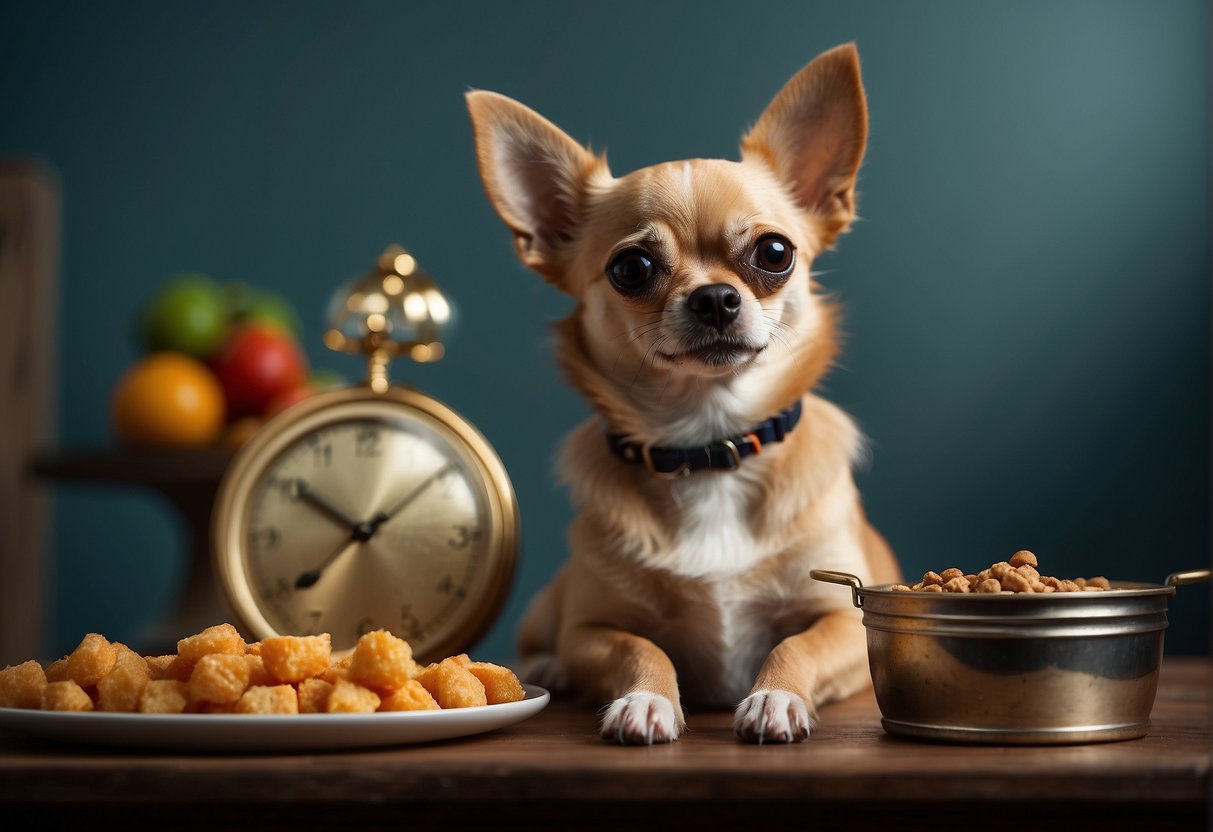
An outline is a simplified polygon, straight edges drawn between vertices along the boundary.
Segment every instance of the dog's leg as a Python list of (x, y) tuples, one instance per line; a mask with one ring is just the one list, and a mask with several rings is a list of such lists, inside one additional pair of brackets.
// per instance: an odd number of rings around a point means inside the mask
[(612, 701), (605, 713), (600, 728), (603, 739), (623, 744), (649, 744), (675, 741), (685, 727), (673, 664), (665, 653), (648, 639), (608, 627), (581, 624), (562, 631), (559, 649), (562, 664), (574, 684), (589, 695)]
[(863, 687), (867, 678), (866, 659), (866, 636), (861, 619), (849, 609), (826, 614), (807, 630), (784, 640), (769, 655), (758, 674), (751, 694), (737, 707), (734, 717), (734, 731), (743, 741), (787, 743), (806, 739), (816, 723), (815, 706), (848, 695)]
[(563, 569), (553, 581), (536, 594), (522, 617), (517, 633), (517, 645), (520, 658), (519, 675), (525, 682), (543, 687), (555, 694), (568, 692), (569, 686), (557, 656), (557, 639), (560, 623), (560, 608), (564, 593), (564, 573)]

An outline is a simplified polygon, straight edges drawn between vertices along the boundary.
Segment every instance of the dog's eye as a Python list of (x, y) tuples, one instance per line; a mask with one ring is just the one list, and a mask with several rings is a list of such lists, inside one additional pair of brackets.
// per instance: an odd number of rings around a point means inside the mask
[(653, 259), (647, 251), (637, 248), (631, 248), (620, 253), (613, 259), (607, 269), (607, 276), (611, 283), (618, 291), (630, 293), (640, 289), (652, 279), (657, 270)]
[(758, 240), (751, 258), (751, 265), (766, 272), (774, 274), (782, 274), (791, 269), (794, 261), (794, 248), (790, 241), (778, 234), (767, 234)]

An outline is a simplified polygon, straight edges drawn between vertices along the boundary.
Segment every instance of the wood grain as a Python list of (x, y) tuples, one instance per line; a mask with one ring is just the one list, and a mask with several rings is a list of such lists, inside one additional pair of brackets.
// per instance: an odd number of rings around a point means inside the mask
[(0, 573), (0, 667), (37, 653), (40, 648), (43, 612), (43, 577), (50, 550), (47, 528), (48, 497), (28, 469), (33, 453), (51, 441), (55, 431), (55, 410), (59, 236), (59, 191), (54, 175), (36, 164), (21, 162), (0, 162), (0, 438)]
[(690, 713), (690, 732), (673, 745), (623, 749), (603, 742), (595, 735), (596, 709), (560, 700), (529, 721), (489, 735), (426, 745), (363, 752), (258, 756), (155, 754), (43, 744), (13, 736), (0, 736), (0, 802), (11, 811), (43, 811), (53, 803), (57, 816), (144, 818), (149, 824), (173, 819), (174, 828), (249, 822), (263, 829), (320, 823), (369, 829), (444, 823), (448, 829), (511, 828), (599, 829), (652, 828), (688, 824), (697, 829), (803, 826), (894, 829), (1006, 828), (1068, 822), (1084, 829), (1205, 829), (1210, 785), (1209, 695), (1213, 673), (1208, 659), (1181, 658), (1166, 661), (1149, 736), (1126, 742), (1043, 748), (956, 746), (899, 740), (882, 733), (875, 699), (868, 693), (823, 710), (820, 730), (804, 745), (756, 747), (734, 740), (728, 712)]

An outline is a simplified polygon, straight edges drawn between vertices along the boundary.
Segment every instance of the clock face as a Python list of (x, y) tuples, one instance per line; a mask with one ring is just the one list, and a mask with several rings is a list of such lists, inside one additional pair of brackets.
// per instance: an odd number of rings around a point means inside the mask
[(308, 402), (287, 412), (288, 424), (270, 423), (233, 465), (233, 485), (221, 503), (218, 533), (227, 543), (219, 568), (232, 603), (255, 635), (332, 633), (335, 649), (352, 646), (363, 633), (384, 628), (409, 641), (418, 656), (440, 657), (468, 649), (498, 610), (513, 566), (515, 527), (512, 490), (488, 444), (452, 412), (418, 394), (401, 391), (392, 397), (346, 390), (330, 402)]

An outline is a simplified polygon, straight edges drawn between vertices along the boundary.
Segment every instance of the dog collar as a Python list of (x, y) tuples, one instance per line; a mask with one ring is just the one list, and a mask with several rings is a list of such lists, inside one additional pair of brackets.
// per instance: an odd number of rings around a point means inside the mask
[(692, 471), (705, 469), (720, 470), (735, 470), (745, 457), (759, 454), (766, 444), (780, 441), (795, 428), (802, 414), (802, 402), (798, 399), (795, 404), (744, 433), (701, 446), (686, 448), (662, 448), (626, 441), (621, 435), (607, 434), (608, 448), (627, 462), (643, 464), (650, 474), (660, 479), (674, 479), (689, 475)]

